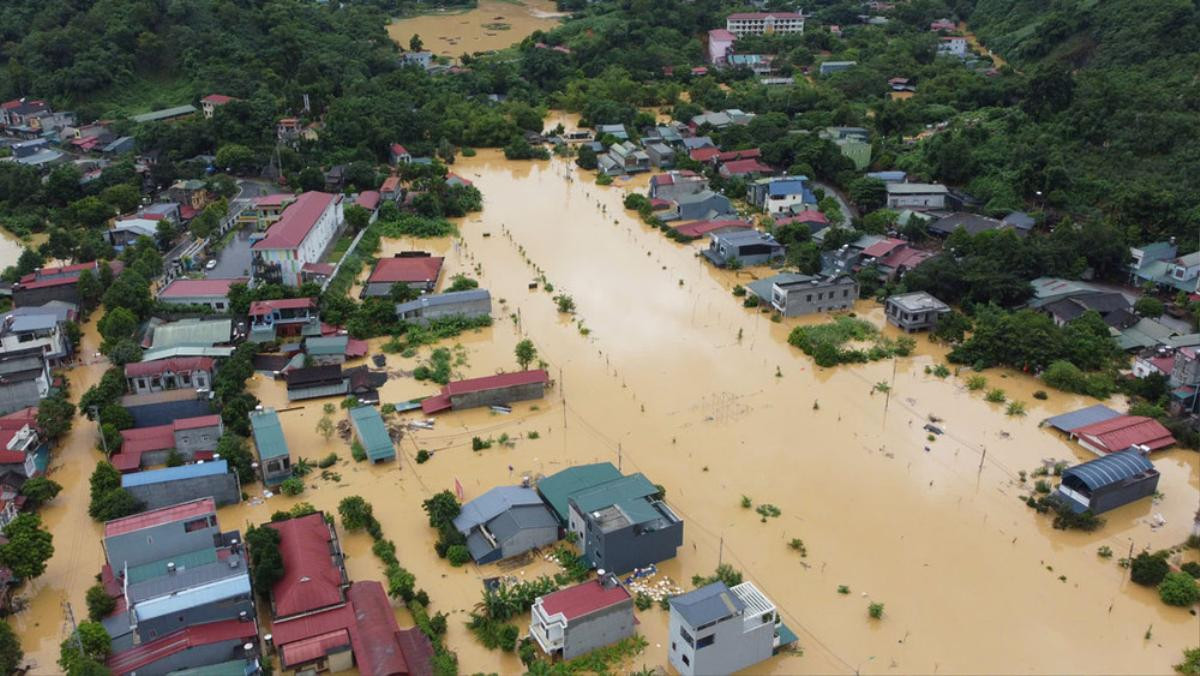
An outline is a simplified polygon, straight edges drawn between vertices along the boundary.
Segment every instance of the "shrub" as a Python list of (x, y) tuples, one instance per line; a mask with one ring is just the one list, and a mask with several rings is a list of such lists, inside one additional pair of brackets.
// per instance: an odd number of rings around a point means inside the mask
[(984, 389), (987, 385), (987, 380), (984, 376), (976, 374), (967, 378), (966, 385), (969, 391), (978, 391)]
[(358, 440), (354, 440), (351, 445), (352, 458), (357, 462), (361, 462), (367, 459), (367, 455), (365, 449)]
[(89, 618), (93, 621), (100, 621), (114, 611), (118, 602), (107, 593), (102, 585), (96, 584), (89, 588), (86, 593), (85, 599), (88, 611)]
[(1200, 590), (1195, 579), (1186, 573), (1178, 572), (1170, 572), (1165, 576), (1158, 589), (1161, 600), (1168, 605), (1183, 607), (1191, 606), (1200, 600)]
[(424, 449), (420, 449), (416, 455), (416, 461), (418, 464), (422, 464), (428, 461), (431, 457), (429, 452)]
[(375, 520), (372, 505), (360, 496), (347, 496), (339, 502), (338, 510), (343, 528), (350, 531), (357, 530), (365, 527)]
[(1154, 553), (1142, 552), (1131, 561), (1131, 579), (1138, 584), (1154, 587), (1160, 584), (1170, 571), (1167, 561), (1168, 552), (1164, 551)]
[(339, 461), (339, 457), (336, 452), (332, 452), (318, 461), (318, 468), (324, 469), (332, 466)]
[(165, 464), (168, 467), (177, 467), (181, 466), (186, 462), (177, 449), (171, 449), (166, 457)]
[(1177, 672), (1186, 676), (1196, 676), (1200, 675), (1200, 647), (1185, 649), (1183, 661), (1179, 664), (1172, 666)]
[(837, 588), (837, 593), (839, 594), (846, 595), (850, 594), (850, 588), (846, 585), (839, 585)]
[(990, 390), (989, 390), (985, 396), (986, 401), (994, 403), (1003, 403), (1006, 399), (1005, 392), (1001, 389), (995, 388)]
[(1023, 401), (1014, 400), (1009, 402), (1006, 408), (1006, 415), (1013, 417), (1022, 417), (1026, 415), (1026, 407)]
[(947, 377), (951, 374), (950, 370), (946, 365), (942, 364), (939, 364), (932, 369), (932, 373), (935, 377), (943, 379)]
[(644, 592), (638, 592), (635, 598), (635, 605), (638, 610), (644, 611), (650, 609), (653, 604), (653, 600), (649, 595)]
[(301, 494), (305, 489), (305, 485), (302, 479), (298, 477), (290, 477), (282, 482), (280, 485), (280, 492), (287, 496), (295, 496)]
[(1038, 493), (1047, 494), (1051, 491), (1051, 485), (1047, 480), (1043, 479), (1038, 479), (1035, 483), (1035, 489)]
[(1113, 557), (1113, 551), (1109, 546), (1105, 545), (1098, 548), (1097, 553), (1099, 557), (1107, 559)]
[(452, 566), (457, 567), (461, 566), (467, 563), (472, 559), (468, 548), (464, 545), (453, 545), (447, 549), (447, 559)]
[(1196, 579), (1200, 579), (1200, 562), (1190, 561), (1181, 565), (1181, 570)]
[(1043, 390), (1037, 390), (1032, 395), (1034, 399), (1041, 400), (1047, 400), (1049, 395)]
[(752, 499), (748, 496), (742, 495), (740, 503), (742, 508), (748, 509), (753, 506)]
[(881, 619), (884, 611), (884, 603), (873, 602), (868, 605), (868, 614), (870, 618), (876, 620)]
[(493, 442), (491, 439), (485, 440), (477, 436), (472, 438), (472, 450), (478, 452), (491, 447)]
[(746, 296), (747, 292), (746, 288), (739, 284), (734, 286), (732, 290), (732, 294), (736, 297), (742, 297)]
[(553, 297), (554, 300), (560, 313), (574, 313), (576, 309), (575, 302), (571, 296), (564, 294), (560, 294)]

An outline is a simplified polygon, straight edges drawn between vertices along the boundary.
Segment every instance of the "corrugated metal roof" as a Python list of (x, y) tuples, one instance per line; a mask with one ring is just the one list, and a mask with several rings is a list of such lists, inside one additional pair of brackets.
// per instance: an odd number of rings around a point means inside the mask
[(232, 319), (205, 320), (195, 319), (186, 319), (161, 325), (155, 328), (151, 348), (156, 349), (184, 346), (210, 346), (220, 343), (229, 343), (232, 333)]
[(195, 357), (226, 358), (232, 355), (234, 348), (226, 346), (188, 346), (184, 345), (164, 348), (153, 348), (146, 350), (143, 354), (143, 361), (151, 361), (181, 357)]
[(669, 598), (669, 604), (692, 628), (738, 614), (744, 610), (745, 604), (722, 582), (716, 582), (687, 593)]
[(622, 475), (612, 463), (602, 462), (593, 464), (579, 465), (567, 468), (540, 480), (537, 485), (537, 490), (558, 516), (561, 522), (566, 523), (569, 514), (568, 499), (574, 493), (620, 478)]
[(216, 547), (210, 547), (202, 549), (184, 553), (136, 566), (129, 567), (124, 578), (132, 585), (138, 584), (157, 577), (168, 575), (167, 563), (174, 563), (177, 571), (185, 570), (217, 562), (218, 558)]
[(536, 369), (518, 372), (505, 373), (484, 377), (451, 382), (444, 386), (443, 391), (451, 396), (516, 386), (540, 383), (544, 384), (548, 382), (548, 375), (546, 371), (541, 369)]
[(253, 412), (249, 415), (253, 433), (260, 460), (289, 456), (289, 450), (276, 412), (272, 410)]
[(463, 505), (460, 513), (453, 521), (455, 527), (461, 532), (465, 533), (478, 525), (486, 523), (500, 514), (516, 506), (525, 505), (543, 505), (542, 500), (534, 490), (518, 486), (497, 486)]
[(225, 460), (214, 461), (139, 472), (123, 475), (120, 482), (124, 488), (218, 475), (228, 473), (228, 466)]
[(619, 585), (605, 588), (600, 579), (592, 580), (545, 595), (539, 599), (542, 607), (548, 615), (563, 614), (568, 621), (621, 603), (631, 598), (629, 592)]
[(1143, 416), (1135, 416), (1125, 415), (1095, 423), (1073, 430), (1073, 434), (1108, 453), (1123, 451), (1133, 446), (1142, 445), (1154, 450), (1172, 445), (1176, 441), (1168, 429), (1156, 420)]
[(214, 498), (206, 497), (110, 521), (105, 524), (105, 537), (112, 537), (147, 528), (208, 514), (215, 514), (216, 508)]
[(490, 293), (485, 289), (472, 289), (470, 290), (424, 295), (412, 301), (397, 304), (396, 308), (397, 314), (422, 308), (436, 307), (476, 301), (490, 300)]
[(294, 249), (300, 245), (311, 231), (319, 219), (335, 200), (341, 200), (340, 196), (319, 192), (305, 192), (284, 210), (280, 219), (268, 228), (267, 237), (255, 243), (251, 249), (258, 250), (283, 249), (287, 250)]
[(1045, 420), (1045, 424), (1049, 425), (1067, 434), (1075, 429), (1114, 418), (1119, 417), (1120, 413), (1104, 405), (1098, 404), (1075, 411), (1051, 417)]
[(243, 571), (241, 574), (216, 580), (206, 584), (187, 588), (170, 595), (151, 598), (136, 605), (135, 614), (140, 621), (176, 614), (184, 610), (249, 594), (251, 590), (249, 575)]
[(640, 499), (657, 493), (659, 489), (640, 473), (636, 473), (584, 490), (580, 491), (568, 496), (582, 512), (590, 512), (613, 505), (619, 505), (628, 512), (627, 505), (631, 505)]
[(1078, 478), (1092, 491), (1105, 486), (1138, 476), (1154, 469), (1153, 463), (1136, 451), (1121, 451), (1066, 469), (1063, 473), (1064, 478), (1071, 476)]
[(305, 352), (311, 356), (330, 356), (345, 355), (349, 339), (349, 336), (330, 336), (328, 337), (314, 337), (306, 338), (304, 342)]
[(272, 587), (272, 596), (276, 617), (285, 617), (308, 612), (336, 604), (345, 600), (342, 591), (342, 574), (333, 563), (331, 547), (332, 535), (322, 513), (316, 513), (307, 516), (266, 524), (280, 533), (280, 550), (284, 565), (284, 574)]
[(371, 406), (361, 406), (350, 410), (349, 414), (357, 434), (369, 457), (373, 461), (395, 458), (395, 449), (379, 411)]

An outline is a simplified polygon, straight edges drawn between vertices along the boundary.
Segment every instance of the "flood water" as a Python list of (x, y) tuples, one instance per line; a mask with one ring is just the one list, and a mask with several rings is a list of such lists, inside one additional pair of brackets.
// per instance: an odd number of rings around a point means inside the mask
[(15, 265), (24, 249), (36, 247), (45, 242), (48, 237), (45, 233), (37, 233), (30, 236), (27, 240), (23, 240), (4, 228), (0, 227), (0, 269), (10, 266)]
[(406, 50), (414, 33), (422, 38), (425, 49), (441, 56), (458, 57), (465, 53), (500, 50), (519, 42), (536, 30), (548, 30), (556, 26), (565, 14), (557, 13), (553, 0), (480, 0), (476, 8), (465, 11), (449, 11), (392, 20), (388, 27), (388, 34)]
[[(1031, 397), (1039, 383), (1017, 372), (988, 371), (989, 384), (1028, 404), (1028, 416), (1010, 419), (953, 376), (943, 381), (923, 371), (944, 358), (944, 349), (920, 337), (914, 358), (823, 370), (786, 343), (787, 332), (801, 320), (770, 321), (767, 315), (743, 308), (729, 288), (770, 270), (717, 271), (695, 256), (701, 244), (679, 245), (643, 225), (620, 205), (625, 189), (644, 189), (646, 177), (601, 188), (567, 161), (509, 162), (497, 151), (482, 151), (452, 167), (484, 192), (485, 210), (461, 220), (458, 240), (385, 241), (381, 255), (417, 248), (447, 257), (442, 286), (458, 271), (475, 278), (493, 295), (495, 326), (445, 342), (462, 356), (454, 377), (474, 377), (517, 368), (512, 349), (521, 338), (533, 340), (555, 383), (543, 400), (518, 403), (508, 416), (477, 409), (440, 415), (434, 428), (407, 434), (396, 463), (376, 467), (352, 463), (347, 443), (315, 433), (324, 399), (280, 413), (292, 454), (315, 460), (334, 450), (342, 456), (335, 479), (310, 475), (302, 497), (261, 499), (261, 487), (251, 487), (252, 501), (220, 511), (223, 528), (244, 528), (302, 500), (334, 513), (339, 499), (356, 493), (370, 500), (403, 565), (432, 597), (432, 610), (450, 614), (448, 645), (459, 654), (461, 672), (519, 673), (516, 656), (483, 650), (462, 624), (481, 595), (481, 579), (503, 574), (526, 578), (556, 569), (544, 560), (510, 570), (497, 566), (453, 568), (433, 554), (434, 537), (419, 503), (460, 481), (468, 500), (491, 488), (585, 462), (610, 461), (665, 486), (669, 504), (685, 521), (683, 546), (660, 574), (688, 588), (692, 574), (712, 572), (719, 560), (732, 564), (776, 603), (805, 651), (755, 666), (754, 673), (1166, 673), (1200, 632), (1200, 621), (1127, 580), (1127, 572), (1095, 555), (1102, 544), (1118, 552), (1173, 546), (1187, 538), (1200, 489), (1200, 453), (1175, 450), (1155, 454), (1163, 497), (1109, 512), (1105, 528), (1092, 534), (1058, 532), (1019, 501), (1018, 473), (1052, 459), (1083, 461), (1088, 456), (1037, 424), (1045, 417), (1094, 402), (1053, 391), (1045, 402)], [(87, 476), (95, 459), (93, 426), (83, 422), (55, 458), (64, 492), (45, 513), (59, 548), (45, 577), (34, 584), (34, 607), (15, 618), (26, 648), (43, 666), (52, 665), (63, 630), (59, 600), (66, 595), (82, 613), (83, 594), (102, 561), (97, 528), (86, 516)], [(430, 354), (424, 347), (414, 359), (388, 354), (383, 402), (397, 402), (439, 390), (404, 375)], [(637, 614), (649, 648), (625, 667), (667, 667), (666, 612), (655, 607)], [(382, 578), (367, 534), (343, 534), (351, 579)], [(288, 408), (284, 385), (256, 375), (248, 387), (268, 406)], [(739, 505), (742, 496), (777, 506), (783, 514), (766, 522)], [(103, 367), (82, 367), (71, 373), (76, 396), (101, 375)], [(930, 443), (921, 427), (929, 414), (943, 418), (947, 434)], [(471, 437), (497, 438), (506, 433), (515, 443), (473, 453)], [(552, 295), (571, 294), (579, 310), (573, 317), (558, 313)], [(860, 301), (857, 313), (882, 326), (882, 308)], [(886, 604), (881, 622), (866, 617), (871, 601)], [(555, 287), (553, 294), (528, 285), (543, 274)], [(880, 380), (892, 383), (891, 399), (870, 390)], [(805, 541), (806, 558), (786, 545), (793, 537)], [(424, 465), (414, 461), (421, 448), (435, 453)], [(1166, 524), (1154, 530), (1150, 519), (1160, 513)]]

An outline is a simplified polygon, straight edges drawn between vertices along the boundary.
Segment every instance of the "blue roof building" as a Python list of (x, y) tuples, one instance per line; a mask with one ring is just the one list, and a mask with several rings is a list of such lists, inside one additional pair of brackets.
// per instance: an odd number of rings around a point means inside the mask
[(781, 648), (796, 640), (796, 636), (781, 621), (775, 605), (751, 582), (744, 582), (731, 588), (722, 582), (715, 582), (688, 593), (670, 598), (669, 637), (670, 645), (669, 662), (683, 676), (698, 674), (729, 674), (746, 669), (769, 658)]
[(369, 460), (373, 463), (395, 460), (396, 451), (386, 427), (378, 410), (371, 406), (361, 406), (350, 410), (349, 415), (355, 436), (366, 452)]
[(468, 549), (476, 563), (483, 564), (516, 556), (538, 547), (546, 546), (558, 540), (559, 534), (558, 522), (534, 490), (522, 487), (502, 486), (491, 489), (479, 497), (463, 505), (462, 510), (453, 522), (456, 529), (466, 537)]
[(249, 413), (255, 445), (259, 458), (260, 472), (263, 482), (269, 486), (277, 485), (291, 476), (290, 454), (277, 413), (272, 409)]
[(1136, 450), (1129, 450), (1109, 454), (1088, 462), (1064, 470), (1057, 494), (1077, 513), (1089, 511), (1096, 515), (1155, 494), (1160, 474), (1148, 459)]

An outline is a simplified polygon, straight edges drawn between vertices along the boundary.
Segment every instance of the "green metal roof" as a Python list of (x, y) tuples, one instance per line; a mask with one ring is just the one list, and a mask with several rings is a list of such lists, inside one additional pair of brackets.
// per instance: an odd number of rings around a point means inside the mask
[(350, 417), (358, 437), (371, 461), (391, 459), (395, 457), (395, 449), (379, 411), (370, 405), (350, 409)]
[(154, 329), (152, 347), (156, 349), (167, 348), (179, 346), (201, 346), (210, 347), (219, 343), (227, 343), (231, 340), (232, 328), (232, 319), (207, 320), (193, 319), (186, 319), (160, 325)]
[(256, 448), (261, 461), (279, 457), (287, 457), (290, 453), (276, 412), (272, 410), (258, 412), (251, 412), (250, 417)]
[(658, 488), (651, 483), (643, 474), (638, 473), (595, 486), (589, 489), (577, 492), (569, 496), (582, 512), (593, 512), (616, 504), (634, 523), (645, 523), (662, 517), (645, 498), (658, 492)]
[(779, 647), (783, 647), (789, 645), (798, 641), (798, 636), (785, 624), (781, 622), (778, 626), (778, 633), (780, 640)]
[(312, 337), (305, 340), (304, 345), (306, 353), (311, 356), (331, 356), (344, 355), (346, 351), (349, 339), (348, 336), (331, 336), (329, 337)]
[(569, 511), (568, 506), (568, 498), (575, 493), (621, 478), (621, 474), (613, 464), (606, 462), (570, 467), (538, 481), (537, 489), (563, 523), (567, 521)]
[(167, 563), (174, 563), (177, 570), (184, 570), (217, 562), (217, 551), (214, 546), (209, 548), (186, 553), (129, 568), (127, 574), (129, 584), (136, 584), (151, 579), (167, 575)]

